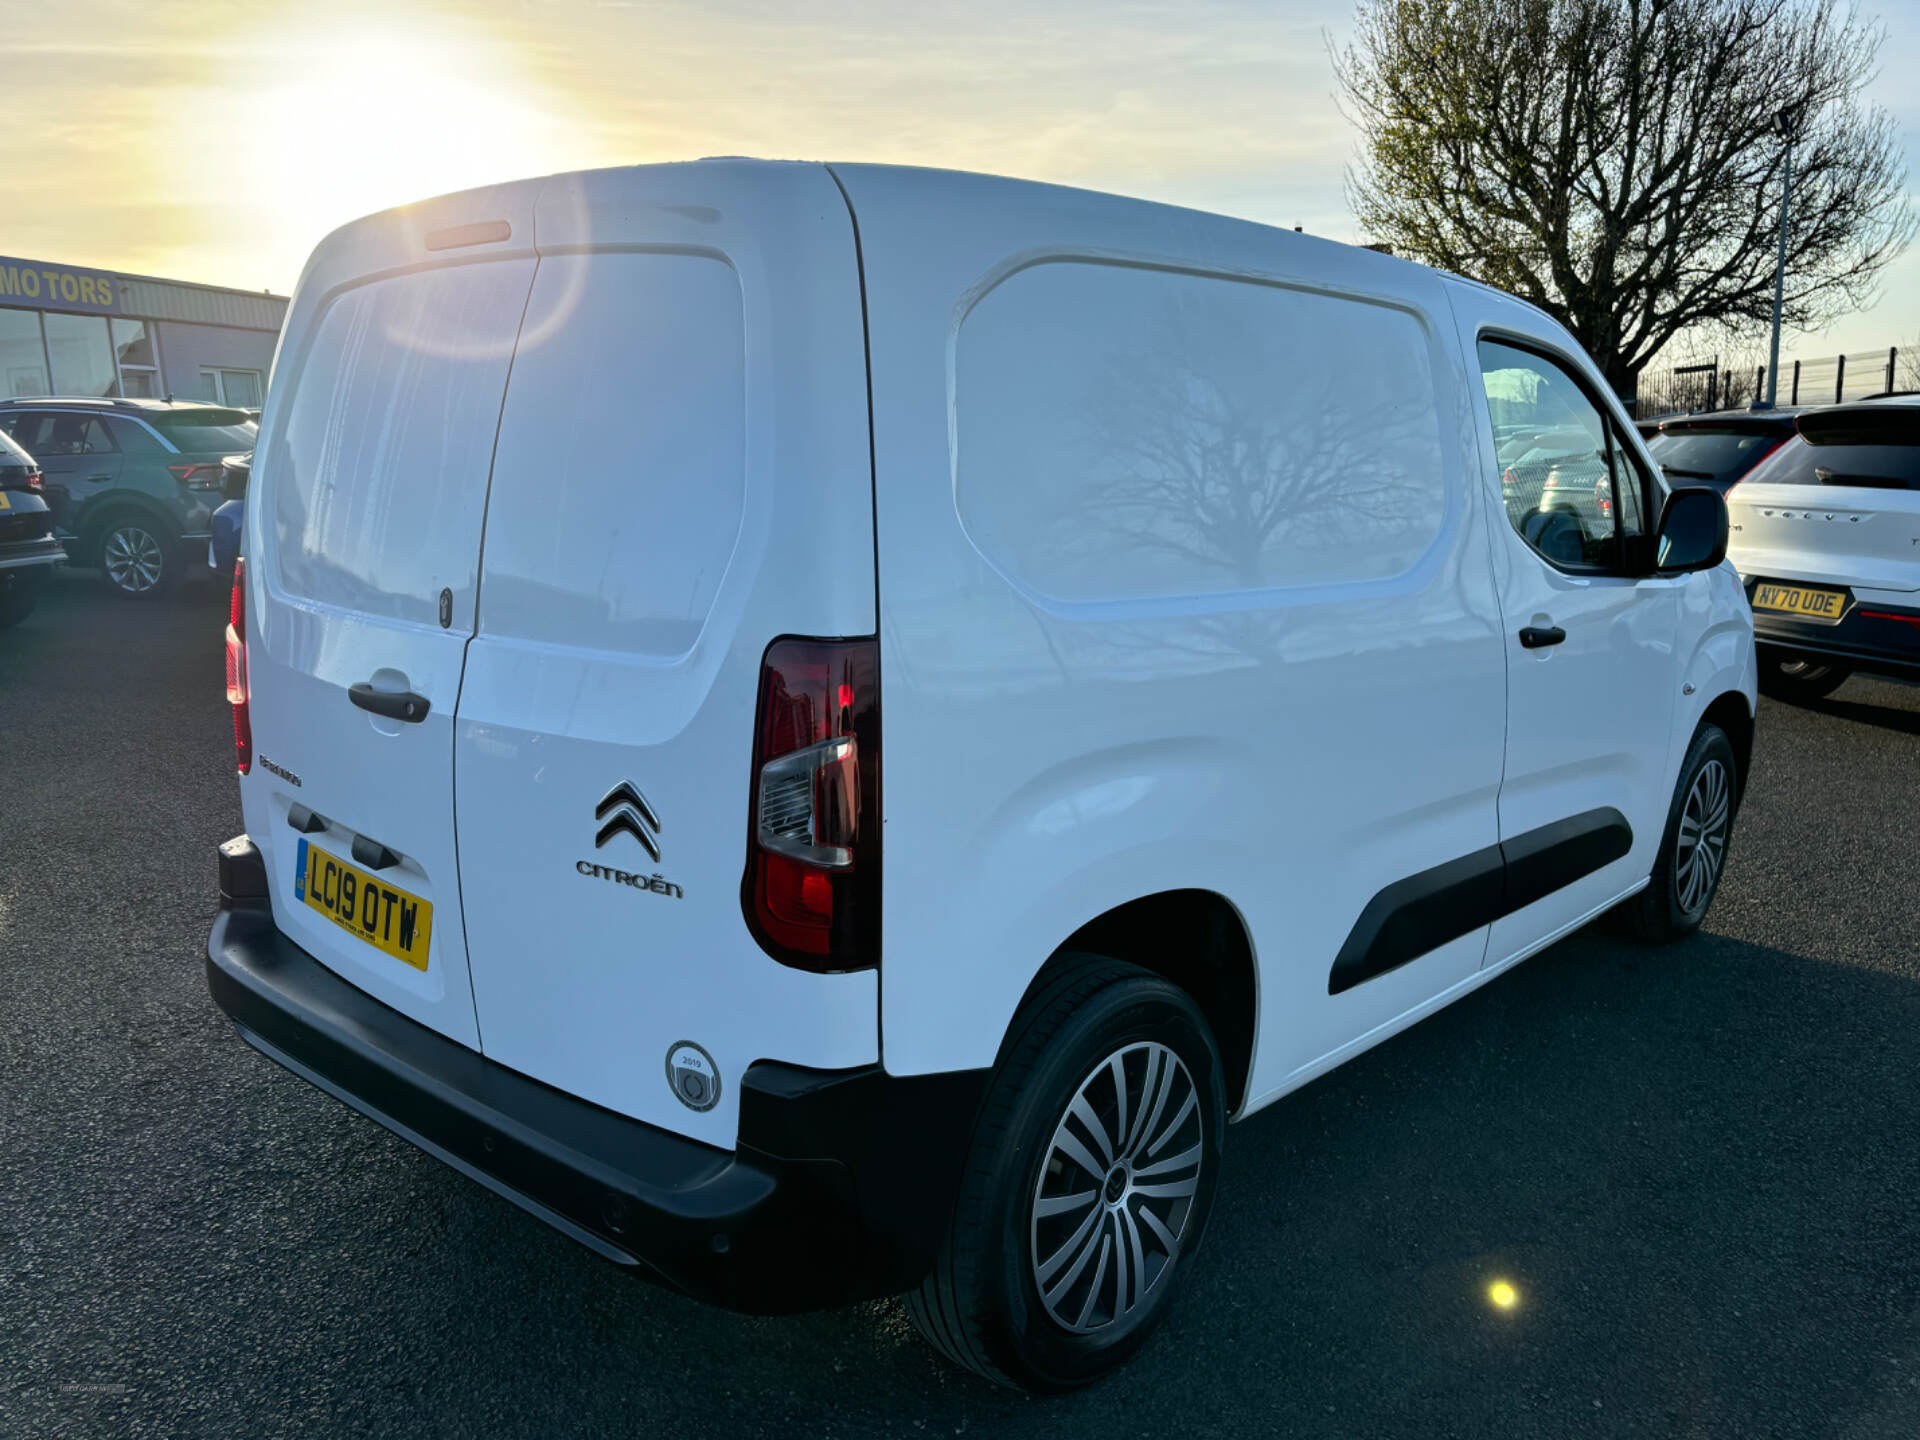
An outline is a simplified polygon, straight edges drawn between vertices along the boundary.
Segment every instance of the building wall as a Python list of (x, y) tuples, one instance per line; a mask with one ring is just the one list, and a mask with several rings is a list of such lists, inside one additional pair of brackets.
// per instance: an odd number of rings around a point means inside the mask
[[(0, 256), (0, 394), (43, 393), (48, 385), (65, 394), (150, 394), (258, 405), (288, 301), (275, 295)], [(235, 375), (218, 388), (203, 368), (257, 375), (257, 385)], [(151, 339), (157, 339), (160, 373), (155, 383)]]
[(220, 367), (258, 371), (263, 388), (278, 337), (275, 332), (189, 324), (165, 320), (157, 322), (162, 377), (167, 390), (174, 399), (214, 399), (212, 391), (203, 388), (202, 367)]

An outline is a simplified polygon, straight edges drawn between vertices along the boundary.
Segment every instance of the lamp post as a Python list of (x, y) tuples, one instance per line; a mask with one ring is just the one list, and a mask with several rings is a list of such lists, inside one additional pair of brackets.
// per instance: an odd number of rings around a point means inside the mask
[(1785, 269), (1787, 252), (1789, 207), (1792, 176), (1792, 151), (1799, 119), (1792, 110), (1783, 108), (1775, 115), (1774, 128), (1783, 141), (1785, 158), (1778, 253), (1777, 258), (1769, 362), (1767, 369), (1766, 396), (1762, 408), (1773, 409), (1776, 403)]

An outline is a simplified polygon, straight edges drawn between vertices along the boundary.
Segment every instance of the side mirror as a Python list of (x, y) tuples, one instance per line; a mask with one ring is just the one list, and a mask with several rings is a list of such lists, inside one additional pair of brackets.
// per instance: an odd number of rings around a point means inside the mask
[(1657, 528), (1654, 564), (1656, 573), (1671, 574), (1713, 569), (1725, 558), (1729, 537), (1729, 517), (1723, 495), (1709, 487), (1692, 487), (1674, 491), (1669, 497)]

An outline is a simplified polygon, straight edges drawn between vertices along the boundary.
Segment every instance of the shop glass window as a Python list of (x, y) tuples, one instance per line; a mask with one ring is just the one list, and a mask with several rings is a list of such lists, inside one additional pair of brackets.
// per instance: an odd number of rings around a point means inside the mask
[(252, 370), (219, 369), (202, 371), (203, 393), (202, 398), (216, 403), (244, 409), (257, 409), (261, 407), (264, 388), (260, 372)]
[(117, 391), (117, 376), (105, 317), (72, 315), (48, 312), (43, 316), (56, 393), (74, 396), (111, 396)]
[(37, 396), (49, 394), (48, 374), (39, 313), (27, 310), (0, 308), (0, 395), (7, 397)]
[(158, 363), (153, 337), (147, 321), (115, 317), (110, 322), (113, 347), (120, 378), (120, 394), (129, 397), (153, 398), (160, 394)]

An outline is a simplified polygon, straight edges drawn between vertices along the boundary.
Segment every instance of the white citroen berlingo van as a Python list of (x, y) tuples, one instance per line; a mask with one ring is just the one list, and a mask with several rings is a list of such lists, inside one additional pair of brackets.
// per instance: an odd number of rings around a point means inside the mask
[(1037, 1390), (1077, 1386), (1120, 1364), (1155, 1328), (1204, 1232), (1229, 1121), (1247, 1116), (1616, 906), (1652, 940), (1691, 932), (1713, 898), (1750, 754), (1756, 678), (1752, 632), (1717, 494), (1667, 490), (1598, 372), (1558, 324), (1506, 295), (1370, 251), (1206, 214), (1050, 186), (910, 169), (727, 160), (567, 175), (457, 194), (352, 223), (319, 244), (291, 304), (264, 414), (227, 646), (246, 834), (226, 844), (207, 972), (213, 996), (258, 1050), (610, 1259), (724, 1306), (769, 1313), (899, 1293), (933, 1345), (989, 1378)]

